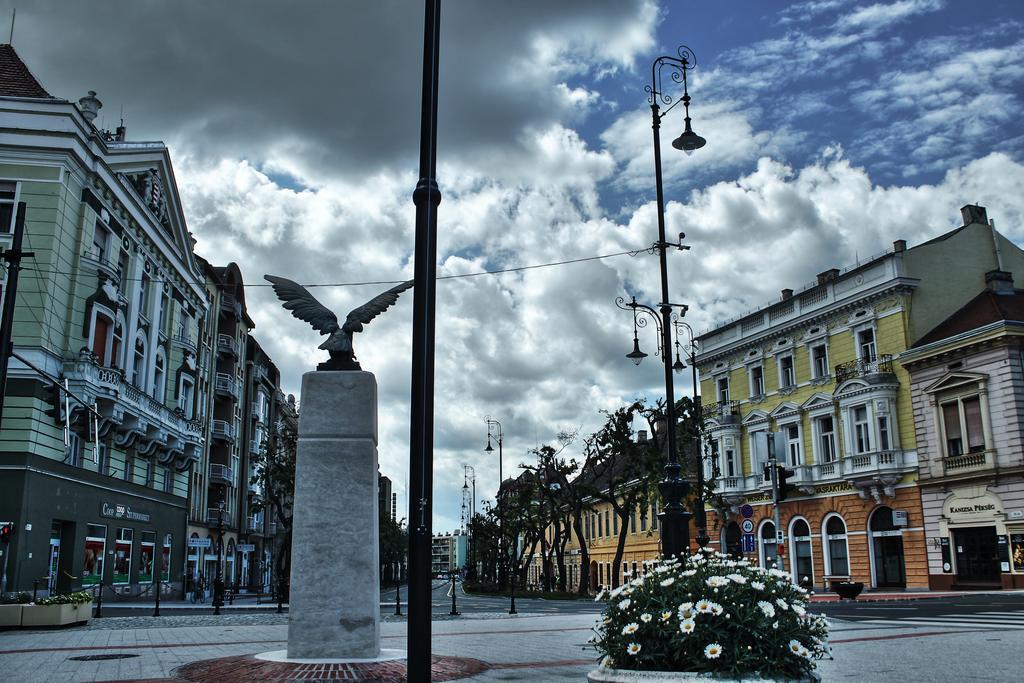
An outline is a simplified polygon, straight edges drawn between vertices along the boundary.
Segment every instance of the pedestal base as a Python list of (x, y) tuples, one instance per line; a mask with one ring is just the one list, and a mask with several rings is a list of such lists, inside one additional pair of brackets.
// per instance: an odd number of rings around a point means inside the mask
[[(174, 680), (195, 683), (249, 683), (253, 681), (287, 683), (295, 681), (365, 681), (405, 683), (408, 677), (406, 662), (402, 651), (402, 658), (383, 661), (370, 661), (362, 662), (326, 660), (275, 661), (265, 658), (278, 653), (270, 653), (205, 660), (184, 665), (173, 670), (171, 675)], [(431, 660), (431, 681), (446, 681), (462, 679), (477, 675), (490, 668), (485, 662), (470, 658), (434, 656)], [(396, 652), (385, 650), (381, 652)]]

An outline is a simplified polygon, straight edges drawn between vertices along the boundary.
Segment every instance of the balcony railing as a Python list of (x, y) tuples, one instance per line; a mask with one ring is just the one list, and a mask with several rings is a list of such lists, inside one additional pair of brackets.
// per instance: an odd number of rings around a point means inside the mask
[(238, 383), (232, 375), (224, 373), (217, 373), (215, 379), (215, 390), (219, 393), (230, 397), (236, 399), (238, 398)]
[(217, 349), (219, 354), (225, 354), (237, 357), (238, 355), (235, 339), (229, 335), (223, 334), (217, 334)]
[(966, 472), (989, 469), (994, 466), (993, 457), (995, 451), (989, 450), (972, 452), (954, 456), (950, 456), (944, 459), (944, 469), (947, 474), (958, 474)]
[(245, 528), (248, 533), (259, 533), (263, 531), (263, 522), (262, 518), (254, 516), (248, 516), (246, 520), (246, 526)]
[(702, 409), (703, 419), (712, 419), (721, 422), (729, 422), (738, 420), (740, 414), (738, 401), (720, 401), (718, 402), (703, 404)]
[(835, 381), (837, 385), (849, 379), (873, 374), (886, 373), (892, 374), (894, 372), (891, 354), (880, 354), (875, 358), (870, 360), (864, 359), (859, 359), (836, 365), (835, 370)]
[(251, 439), (249, 445), (250, 449), (250, 453), (255, 454), (260, 454), (262, 451), (262, 447), (263, 443), (261, 439)]
[[(87, 404), (95, 403), (102, 415), (115, 416), (110, 435), (115, 445), (130, 444), (168, 464), (173, 460), (176, 466), (186, 468), (189, 461), (199, 462), (201, 456), (204, 426), (199, 420), (189, 419), (125, 381), (123, 370), (97, 365), (91, 353), (80, 355), (78, 360), (65, 363), (63, 368), (71, 392)], [(72, 401), (72, 413), (79, 412), (76, 403)], [(81, 420), (84, 425), (89, 420)]]
[(240, 317), (241, 309), (237, 299), (234, 295), (228, 294), (221, 294), (220, 307), (222, 311), (227, 313), (236, 317)]
[(118, 279), (118, 271), (117, 264), (111, 260), (113, 249), (99, 250), (94, 244), (85, 248), (82, 255), (82, 260), (88, 264), (93, 266), (101, 270), (111, 279)]
[(197, 351), (197, 344), (193, 339), (191, 334), (186, 328), (178, 328), (175, 332), (172, 338), (172, 342), (194, 352)]
[(211, 484), (221, 484), (229, 486), (234, 486), (234, 473), (230, 467), (222, 464), (211, 463), (209, 478)]
[(222, 522), (225, 527), (231, 527), (231, 514), (228, 510), (221, 511), (218, 507), (207, 508), (207, 525), (215, 526)]
[(234, 442), (235, 437), (233, 425), (223, 420), (213, 420), (211, 423), (211, 431), (213, 437)]
[[(795, 473), (787, 479), (790, 485), (809, 492), (813, 486), (846, 481), (856, 482), (889, 475), (899, 475), (916, 468), (916, 464), (908, 459), (904, 451), (890, 450), (851, 455), (834, 461), (793, 467), (786, 466)], [(771, 484), (770, 478), (765, 478), (763, 471), (748, 475), (728, 477), (720, 476), (716, 481), (716, 490), (721, 493), (755, 493), (770, 490)], [(971, 468), (982, 468), (989, 452), (961, 455), (963, 462), (953, 462), (961, 471)], [(949, 462), (947, 458), (946, 470), (950, 473)]]

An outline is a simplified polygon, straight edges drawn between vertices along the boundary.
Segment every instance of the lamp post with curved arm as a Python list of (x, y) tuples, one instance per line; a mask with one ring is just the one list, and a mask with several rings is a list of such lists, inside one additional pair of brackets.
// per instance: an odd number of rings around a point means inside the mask
[[(682, 244), (685, 234), (679, 233), (679, 243), (666, 242), (665, 213), (661, 155), (660, 128), (662, 118), (681, 102), (685, 107), (685, 129), (671, 144), (674, 148), (689, 154), (705, 145), (706, 140), (692, 131), (689, 113), (690, 98), (687, 86), (687, 73), (696, 67), (696, 59), (691, 49), (680, 45), (675, 56), (660, 55), (652, 64), (651, 81), (645, 88), (651, 109), (654, 152), (658, 229), (658, 239), (653, 246), (659, 257), (661, 300), (656, 311), (652, 307), (637, 303), (635, 297), (626, 305), (621, 297), (616, 303), (623, 307), (633, 308), (635, 332), (643, 319), (637, 317), (638, 308), (648, 312), (658, 323), (666, 393), (666, 439), (668, 452), (664, 478), (658, 487), (663, 503), (661, 517), (661, 544), (664, 557), (680, 556), (689, 550), (689, 514), (683, 506), (683, 500), (689, 489), (689, 484), (680, 475), (681, 470), (676, 443), (676, 424), (674, 392), (670, 351), (672, 344), (670, 323), (673, 308), (681, 308), (685, 314), (686, 306), (670, 303), (666, 252), (670, 246), (683, 250), (690, 248)], [(665, 75), (673, 82), (682, 84), (684, 93), (680, 99), (675, 100), (661, 88)], [(644, 359), (634, 333), (634, 351), (628, 356), (637, 364)], [(662, 112), (661, 105), (668, 105)]]
[[(510, 568), (509, 550), (503, 547), (502, 542), (505, 530), (504, 515), (500, 501), (503, 482), (503, 433), (501, 424), (498, 420), (493, 420), (488, 416), (484, 416), (488, 429), (488, 442), (484, 450), (489, 453), (494, 451), (491, 441), (493, 435), (497, 438), (499, 457), (499, 484), (496, 496), (496, 503), (498, 507), (498, 515), (499, 533), (498, 537), (500, 562), (499, 573), (508, 576)], [(515, 597), (515, 575), (509, 576), (510, 588), (510, 603), (509, 614), (516, 614)], [(499, 586), (502, 579), (499, 575)]]

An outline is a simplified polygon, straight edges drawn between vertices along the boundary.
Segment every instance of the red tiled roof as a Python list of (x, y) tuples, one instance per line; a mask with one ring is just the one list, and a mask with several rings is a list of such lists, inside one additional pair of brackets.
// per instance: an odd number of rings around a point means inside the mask
[(999, 293), (986, 289), (979, 294), (957, 311), (914, 343), (913, 347), (917, 348), (973, 330), (998, 321), (1024, 321), (1024, 290), (1015, 290), (1011, 292)]
[(45, 90), (35, 77), (31, 73), (10, 44), (0, 44), (0, 96), (28, 97), (37, 98), (52, 98), (53, 96)]

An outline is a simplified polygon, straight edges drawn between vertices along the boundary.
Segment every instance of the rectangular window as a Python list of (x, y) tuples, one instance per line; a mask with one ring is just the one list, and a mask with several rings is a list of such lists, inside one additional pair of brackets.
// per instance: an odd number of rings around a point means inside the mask
[(867, 410), (866, 406), (858, 406), (852, 410), (854, 426), (854, 449), (857, 454), (871, 452), (870, 424), (868, 420)]
[(718, 402), (727, 402), (730, 400), (729, 395), (729, 377), (722, 377), (717, 380), (717, 386)]
[(870, 328), (857, 332), (857, 347), (860, 361), (874, 361), (876, 358), (876, 352), (874, 330)]
[(15, 206), (14, 202), (17, 188), (16, 183), (7, 181), (5, 182), (0, 182), (0, 234), (12, 233), (14, 229), (15, 215)]
[(88, 524), (86, 533), (82, 574), (82, 587), (94, 586), (100, 583), (103, 577), (103, 570), (105, 554), (106, 525), (100, 525)]
[(93, 246), (94, 255), (99, 262), (103, 263), (107, 263), (108, 248), (110, 241), (110, 233), (107, 228), (103, 225), (101, 221), (97, 220), (94, 227)]
[(796, 424), (790, 424), (783, 428), (786, 437), (789, 466), (793, 467), (801, 465), (801, 443), (799, 426)]
[(648, 514), (648, 510), (645, 506), (641, 508), (640, 521), (640, 528), (641, 532), (646, 531), (648, 526), (648, 520), (647, 516)]
[(619, 518), (618, 514), (612, 514), (613, 528), (613, 535), (617, 535), (619, 531)]
[(163, 486), (163, 491), (167, 493), (174, 493), (174, 475), (173, 470), (166, 468), (164, 469)]
[(832, 416), (825, 416), (817, 419), (819, 454), (820, 462), (826, 463), (835, 461), (836, 457), (834, 423)]
[(604, 525), (605, 535), (610, 536), (610, 518), (609, 511), (605, 509), (604, 516)]
[(759, 397), (765, 395), (764, 386), (763, 367), (759, 365), (750, 369), (750, 391), (751, 397)]
[(821, 344), (811, 347), (811, 362), (812, 376), (816, 379), (824, 378), (830, 375), (829, 370), (827, 354), (827, 344)]
[(792, 356), (785, 356), (779, 359), (779, 375), (780, 387), (784, 388), (788, 388), (795, 385), (795, 376)]
[(118, 260), (119, 281), (118, 286), (118, 290), (122, 296), (126, 295), (128, 290), (129, 276), (129, 252), (126, 250), (122, 250), (119, 255)]
[(725, 472), (727, 477), (734, 477), (738, 476), (736, 464), (735, 451), (727, 448), (725, 451)]
[(147, 275), (143, 275), (141, 281), (139, 292), (138, 309), (139, 314), (143, 316), (147, 316), (147, 308), (150, 280), (150, 279)]
[(890, 438), (888, 421), (888, 417), (884, 416), (879, 416), (877, 420), (878, 424), (879, 446), (880, 450), (890, 450)]
[(750, 433), (749, 440), (751, 460), (753, 467), (753, 472), (757, 474), (761, 473), (768, 461), (768, 446), (766, 436), (766, 432), (762, 430)]
[(596, 533), (597, 538), (603, 537), (602, 524), (601, 514), (597, 513), (596, 517), (597, 521), (597, 535)]
[(658, 509), (656, 501), (651, 504), (651, 526), (652, 530), (658, 530)]
[(81, 466), (82, 462), (82, 443), (78, 434), (72, 431), (69, 435), (69, 442), (67, 447), (67, 460), (70, 465), (75, 466)]
[(156, 534), (152, 531), (143, 531), (141, 534), (140, 551), (140, 563), (138, 579), (140, 584), (151, 583), (153, 580), (153, 563), (155, 559), (155, 548)]
[(977, 395), (942, 404), (941, 408), (945, 433), (947, 456), (953, 457), (968, 452), (980, 452), (985, 450), (985, 445), (981, 412), (980, 400)]
[(125, 584), (129, 583), (130, 577), (132, 554), (132, 550), (133, 530), (128, 528), (118, 528), (115, 544), (113, 578), (112, 580), (113, 584)]
[(637, 529), (637, 513), (636, 508), (631, 509), (630, 522), (630, 533), (636, 533)]

